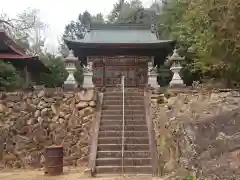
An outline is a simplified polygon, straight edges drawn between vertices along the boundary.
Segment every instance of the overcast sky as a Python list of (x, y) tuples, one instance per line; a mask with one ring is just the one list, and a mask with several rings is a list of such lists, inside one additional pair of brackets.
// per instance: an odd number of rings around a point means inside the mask
[[(42, 20), (48, 25), (47, 42), (46, 41), (48, 51), (56, 51), (60, 37), (64, 30), (65, 25), (72, 20), (76, 20), (79, 14), (87, 10), (92, 14), (95, 14), (99, 12), (106, 16), (110, 12), (112, 8), (114, 3), (119, 0), (1, 0), (1, 7), (2, 7), (1, 11), (7, 14), (11, 17), (14, 17), (16, 14), (21, 12), (28, 8), (35, 8), (40, 10), (40, 16)], [(149, 7), (154, 0), (142, 0), (144, 7)]]

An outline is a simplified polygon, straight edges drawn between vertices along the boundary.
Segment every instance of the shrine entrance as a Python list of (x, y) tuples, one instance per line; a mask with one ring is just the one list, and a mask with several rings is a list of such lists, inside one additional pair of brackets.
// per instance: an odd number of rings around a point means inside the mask
[(121, 84), (121, 77), (124, 76), (125, 78), (125, 86), (128, 87), (145, 87), (147, 83), (148, 79), (148, 62), (149, 58), (147, 57), (116, 56), (114, 57), (104, 57), (104, 59), (98, 58), (98, 61), (95, 60), (93, 64), (94, 79), (94, 83), (96, 87), (115, 87), (120, 84)]
[(137, 85), (138, 80), (137, 78), (136, 67), (132, 66), (105, 66), (105, 86), (108, 87), (116, 86), (117, 84), (121, 84), (121, 77), (124, 76), (125, 78), (125, 85), (129, 87), (136, 87)]

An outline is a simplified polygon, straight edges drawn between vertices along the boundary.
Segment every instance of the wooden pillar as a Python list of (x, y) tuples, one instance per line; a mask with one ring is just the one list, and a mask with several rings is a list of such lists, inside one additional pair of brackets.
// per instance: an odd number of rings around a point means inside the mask
[(25, 87), (28, 87), (30, 82), (30, 79), (27, 65), (25, 65), (24, 68), (24, 77), (25, 83)]

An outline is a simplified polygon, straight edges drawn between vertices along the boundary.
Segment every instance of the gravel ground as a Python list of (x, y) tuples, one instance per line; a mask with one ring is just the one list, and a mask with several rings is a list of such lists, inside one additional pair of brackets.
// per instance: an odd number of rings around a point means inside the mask
[(118, 176), (107, 175), (101, 176), (94, 178), (90, 178), (83, 174), (84, 169), (78, 168), (64, 168), (64, 174), (60, 176), (45, 176), (43, 170), (8, 170), (0, 171), (0, 180), (57, 180), (80, 180), (78, 179), (89, 180), (93, 179), (100, 180), (126, 180), (159, 180), (161, 179), (154, 178), (147, 176), (130, 176), (126, 177)]

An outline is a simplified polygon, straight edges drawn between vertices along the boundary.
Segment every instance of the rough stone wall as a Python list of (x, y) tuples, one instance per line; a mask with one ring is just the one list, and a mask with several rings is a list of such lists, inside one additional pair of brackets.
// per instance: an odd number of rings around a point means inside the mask
[(196, 174), (197, 179), (211, 180), (218, 179), (222, 180), (229, 179), (240, 179), (240, 160), (239, 156), (240, 148), (240, 112), (240, 96), (236, 97), (230, 92), (186, 92), (182, 91), (181, 93), (166, 93), (165, 96), (154, 94), (152, 98), (152, 112), (157, 138), (157, 142), (159, 157), (159, 166), (161, 171), (161, 175), (165, 175), (170, 179), (185, 179), (190, 175)]
[(90, 131), (91, 122), (94, 118), (95, 106), (96, 106), (97, 94), (94, 90), (90, 90), (75, 92), (51, 91), (43, 90), (43, 91), (24, 93), (0, 93), (0, 163), (1, 167), (9, 167), (20, 168), (31, 167), (35, 168), (42, 167), (44, 162), (44, 147), (52, 145), (58, 145), (62, 144), (64, 148), (64, 165), (75, 165), (86, 162), (88, 158), (88, 145), (91, 132)]

